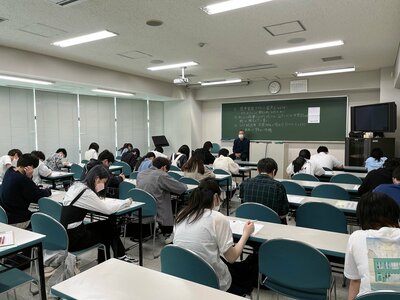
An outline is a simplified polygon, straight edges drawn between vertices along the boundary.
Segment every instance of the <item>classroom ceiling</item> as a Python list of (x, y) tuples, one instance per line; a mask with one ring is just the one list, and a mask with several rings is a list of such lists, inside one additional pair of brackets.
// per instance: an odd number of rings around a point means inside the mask
[[(199, 8), (219, 1), (215, 0), (83, 0), (74, 5), (63, 7), (54, 4), (55, 0), (1, 0), (0, 7), (0, 37), (1, 45), (25, 50), (170, 82), (180, 74), (180, 70), (148, 71), (147, 67), (159, 65), (190, 61), (197, 61), (199, 66), (189, 67), (186, 73), (192, 75), (192, 81), (240, 78), (247, 80), (268, 80), (293, 77), (294, 72), (320, 69), (330, 67), (355, 66), (358, 71), (374, 70), (394, 65), (399, 44), (400, 0), (276, 0), (254, 6), (214, 15), (208, 15)], [(98, 31), (104, 29), (117, 33), (117, 37), (66, 48), (61, 48), (51, 45), (52, 42)], [(268, 57), (266, 50), (330, 41), (344, 39), (344, 46)], [(261, 65), (274, 66), (266, 69), (233, 73), (226, 69)], [(284, 23), (282, 28), (270, 27), (275, 31), (299, 31), (273, 36), (264, 27)], [(162, 21), (164, 25), (157, 27), (147, 26), (146, 22), (153, 19)], [(339, 57), (339, 60), (331, 60), (332, 57)]]

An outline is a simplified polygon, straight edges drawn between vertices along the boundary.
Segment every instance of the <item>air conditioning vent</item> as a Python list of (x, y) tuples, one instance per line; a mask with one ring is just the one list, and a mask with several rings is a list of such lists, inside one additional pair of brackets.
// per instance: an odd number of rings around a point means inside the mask
[(327, 57), (321, 58), (323, 62), (327, 62), (339, 60), (341, 60), (344, 58), (341, 56), (333, 56), (331, 57)]
[(273, 64), (263, 64), (259, 65), (256, 65), (240, 67), (237, 67), (225, 69), (227, 71), (232, 73), (247, 72), (252, 71), (269, 69), (273, 68), (277, 68), (277, 66)]
[(86, 0), (48, 0), (51, 2), (60, 6), (69, 6), (81, 3), (85, 1), (88, 1)]

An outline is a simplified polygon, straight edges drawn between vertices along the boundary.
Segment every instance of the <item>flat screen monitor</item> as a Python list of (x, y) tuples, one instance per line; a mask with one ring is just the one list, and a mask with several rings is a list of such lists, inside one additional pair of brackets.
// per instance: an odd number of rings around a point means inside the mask
[(152, 136), (152, 138), (153, 142), (156, 147), (160, 147), (169, 146), (169, 144), (165, 136), (163, 135), (161, 136)]
[(397, 125), (397, 108), (395, 102), (390, 102), (384, 103), (370, 105), (356, 106), (351, 108), (351, 131), (376, 132), (395, 132)]

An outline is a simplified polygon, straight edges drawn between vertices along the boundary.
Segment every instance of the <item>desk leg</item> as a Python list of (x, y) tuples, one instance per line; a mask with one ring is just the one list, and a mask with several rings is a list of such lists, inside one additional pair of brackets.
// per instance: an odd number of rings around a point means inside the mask
[(46, 300), (47, 299), (46, 292), (45, 280), (44, 271), (43, 256), (43, 252), (42, 243), (41, 243), (37, 246), (38, 248), (38, 258), (37, 256), (39, 271), (39, 276), (40, 292), (41, 298), (42, 300)]
[(228, 195), (228, 191), (230, 191), (229, 182), (229, 178), (228, 176), (226, 180), (227, 182), (227, 191), (226, 195), (227, 203), (227, 216), (229, 216), (230, 212), (229, 207), (230, 197)]
[(138, 214), (139, 218), (139, 265), (142, 266), (143, 266), (143, 257), (142, 240), (142, 209), (140, 206)]
[(54, 189), (55, 191), (56, 187), (56, 181), (54, 180), (52, 180), (52, 189)]

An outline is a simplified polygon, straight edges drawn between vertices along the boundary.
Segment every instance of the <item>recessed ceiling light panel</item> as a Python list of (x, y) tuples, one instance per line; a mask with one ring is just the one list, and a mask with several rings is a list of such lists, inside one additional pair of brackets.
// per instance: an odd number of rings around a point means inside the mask
[(101, 93), (114, 95), (123, 96), (133, 96), (136, 94), (123, 92), (109, 90), (101, 89), (93, 89), (92, 91), (97, 93)]
[(255, 5), (272, 1), (273, 0), (228, 0), (230, 1), (225, 1), (209, 5), (200, 9), (204, 10), (203, 11), (210, 15), (224, 12), (241, 8)]
[(179, 63), (175, 64), (167, 65), (152, 67), (147, 68), (148, 70), (153, 71), (163, 70), (170, 69), (180, 68), (185, 67), (198, 65), (198, 63), (191, 61), (189, 62)]
[(341, 40), (336, 40), (338, 41), (335, 41), (320, 43), (313, 44), (301, 46), (292, 47), (280, 49), (265, 51), (269, 55), (273, 55), (289, 53), (296, 52), (318, 49), (330, 47), (340, 46), (344, 44), (345, 43)]
[(351, 72), (355, 71), (355, 67), (345, 67), (347, 68), (343, 68), (329, 69), (317, 71), (301, 72), (297, 72), (295, 73), (297, 77), (314, 76), (319, 75), (323, 75), (339, 73)]
[(32, 79), (28, 78), (20, 77), (5, 75), (0, 75), (0, 80), (16, 81), (19, 82), (30, 83), (44, 85), (52, 85), (53, 83), (54, 82), (40, 80)]
[(106, 30), (102, 30), (104, 31), (101, 31), (73, 38), (56, 42), (53, 43), (53, 45), (61, 47), (67, 47), (84, 43), (86, 43), (98, 40), (112, 37), (117, 36), (117, 34)]

